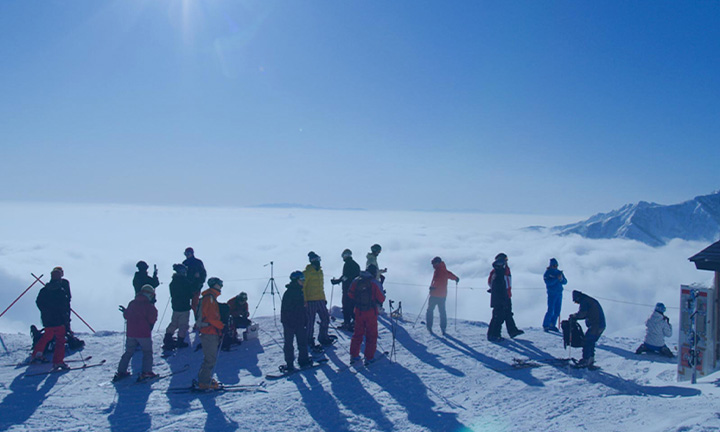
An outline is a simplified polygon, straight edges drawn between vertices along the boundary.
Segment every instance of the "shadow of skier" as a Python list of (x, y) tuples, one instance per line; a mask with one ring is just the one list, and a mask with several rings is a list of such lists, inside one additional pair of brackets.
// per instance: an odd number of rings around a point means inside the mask
[(322, 385), (315, 376), (317, 369), (294, 373), (289, 378), (297, 387), (300, 393), (304, 405), (308, 412), (315, 421), (319, 427), (328, 432), (334, 432), (346, 430), (350, 430), (350, 425), (346, 417), (340, 410), (335, 399), (331, 394), (327, 393)]
[(108, 417), (111, 431), (147, 431), (151, 429), (152, 425), (152, 420), (150, 414), (146, 413), (145, 411), (152, 389), (149, 384), (143, 384), (135, 385), (121, 385), (117, 390), (118, 398), (114, 410)]
[(47, 393), (55, 386), (61, 374), (56, 373), (45, 376), (40, 376), (24, 378), (22, 374), (17, 376), (10, 385), (9, 388), (13, 393), (8, 394), (0, 404), (0, 431), (7, 430), (16, 425), (21, 425), (27, 421), (44, 401), (47, 397)]
[(217, 405), (213, 394), (209, 394), (205, 395), (201, 394), (197, 396), (207, 414), (204, 430), (207, 431), (224, 431), (233, 432), (239, 430), (239, 424), (235, 421), (226, 416), (222, 410)]
[(259, 354), (264, 353), (264, 349), (260, 343), (259, 339), (252, 339), (242, 343), (237, 349), (226, 352), (221, 351), (218, 360), (218, 364), (216, 372), (219, 381), (225, 384), (236, 384), (240, 382), (240, 369), (247, 369), (250, 374), (255, 377), (263, 377), (263, 374), (259, 367)]

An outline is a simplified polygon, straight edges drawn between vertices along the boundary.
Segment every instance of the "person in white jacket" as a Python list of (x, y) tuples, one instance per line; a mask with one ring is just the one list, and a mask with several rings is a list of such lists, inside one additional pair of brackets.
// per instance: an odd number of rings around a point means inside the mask
[(655, 309), (646, 322), (646, 334), (644, 343), (640, 345), (636, 351), (636, 354), (641, 354), (647, 352), (654, 353), (673, 358), (674, 354), (665, 344), (664, 338), (672, 336), (672, 327), (667, 316), (664, 315), (666, 308), (663, 303), (657, 303)]

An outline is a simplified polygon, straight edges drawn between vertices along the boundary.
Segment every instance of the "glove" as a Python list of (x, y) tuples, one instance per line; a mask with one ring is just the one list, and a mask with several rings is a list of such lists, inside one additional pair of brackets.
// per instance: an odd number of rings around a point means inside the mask
[(458, 276), (456, 279), (456, 284), (459, 284), (460, 279)]
[(124, 306), (120, 305), (119, 306), (119, 311), (123, 313), (125, 313), (126, 308)]
[(663, 318), (668, 324), (669, 322), (669, 318), (667, 316), (663, 316)]
[(341, 279), (334, 278), (332, 279), (331, 280), (331, 284), (336, 285), (340, 283), (341, 281)]
[(431, 291), (435, 290), (437, 288), (433, 286), (430, 286), (429, 289)]
[(576, 319), (575, 314), (570, 314), (569, 317), (569, 321), (575, 321)]

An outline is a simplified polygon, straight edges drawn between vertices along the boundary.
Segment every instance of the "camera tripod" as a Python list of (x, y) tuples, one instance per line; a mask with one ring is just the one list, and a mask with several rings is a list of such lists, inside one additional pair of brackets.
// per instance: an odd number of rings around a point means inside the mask
[(283, 301), (280, 293), (275, 282), (274, 275), (274, 262), (272, 261), (269, 263), (264, 265), (264, 267), (271, 266), (271, 276), (267, 283), (265, 288), (257, 305), (251, 317), (251, 321), (253, 319), (257, 310), (261, 303), (263, 298), (268, 291), (268, 288), (270, 291), (270, 296), (272, 297), (274, 325), (279, 330), (277, 324), (277, 317), (275, 299), (276, 293), (280, 301)]

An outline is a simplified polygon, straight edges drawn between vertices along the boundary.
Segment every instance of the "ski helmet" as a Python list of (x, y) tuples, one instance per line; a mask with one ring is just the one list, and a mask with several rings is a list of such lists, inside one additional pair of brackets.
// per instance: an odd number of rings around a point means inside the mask
[(304, 281), (304, 274), (302, 271), (296, 270), (290, 274), (290, 280), (297, 280)]
[(185, 257), (186, 256), (190, 256), (194, 255), (194, 251), (192, 247), (187, 247), (184, 252)]
[(351, 257), (352, 257), (352, 252), (350, 249), (346, 249), (342, 252), (341, 257), (344, 259)]
[(664, 304), (660, 302), (658, 302), (655, 307), (655, 311), (656, 311), (662, 314), (663, 313), (666, 311), (666, 308)]
[(142, 260), (137, 262), (136, 267), (139, 269), (137, 270), (143, 271), (147, 270), (149, 268), (148, 264), (144, 261), (143, 262)]
[(375, 244), (371, 246), (371, 252), (373, 253), (377, 253), (381, 252), (382, 248), (379, 244)]
[(215, 288), (217, 284), (218, 288), (220, 292), (223, 286), (223, 281), (220, 279), (216, 277), (212, 277), (208, 279), (207, 283), (210, 288)]
[(498, 253), (500, 254), (496, 255), (495, 260), (502, 260), (506, 261), (508, 260), (508, 256), (504, 253)]
[(439, 257), (437, 256), (432, 259), (431, 264), (434, 265), (438, 264), (442, 262), (442, 259)]
[(556, 258), (551, 258), (549, 262), (549, 266), (552, 267), (557, 267), (559, 264)]
[(239, 301), (243, 303), (246, 302), (248, 298), (247, 293), (243, 292), (241, 292), (238, 296)]
[(150, 294), (154, 299), (155, 295), (155, 289), (152, 285), (148, 284), (144, 284), (141, 289), (141, 293), (146, 293)]
[(173, 266), (173, 270), (179, 274), (184, 275), (188, 274), (187, 273), (187, 268), (185, 265), (181, 264), (174, 264)]
[(308, 257), (310, 262), (319, 262), (321, 261), (321, 257), (318, 255), (313, 251), (312, 251), (308, 253)]

